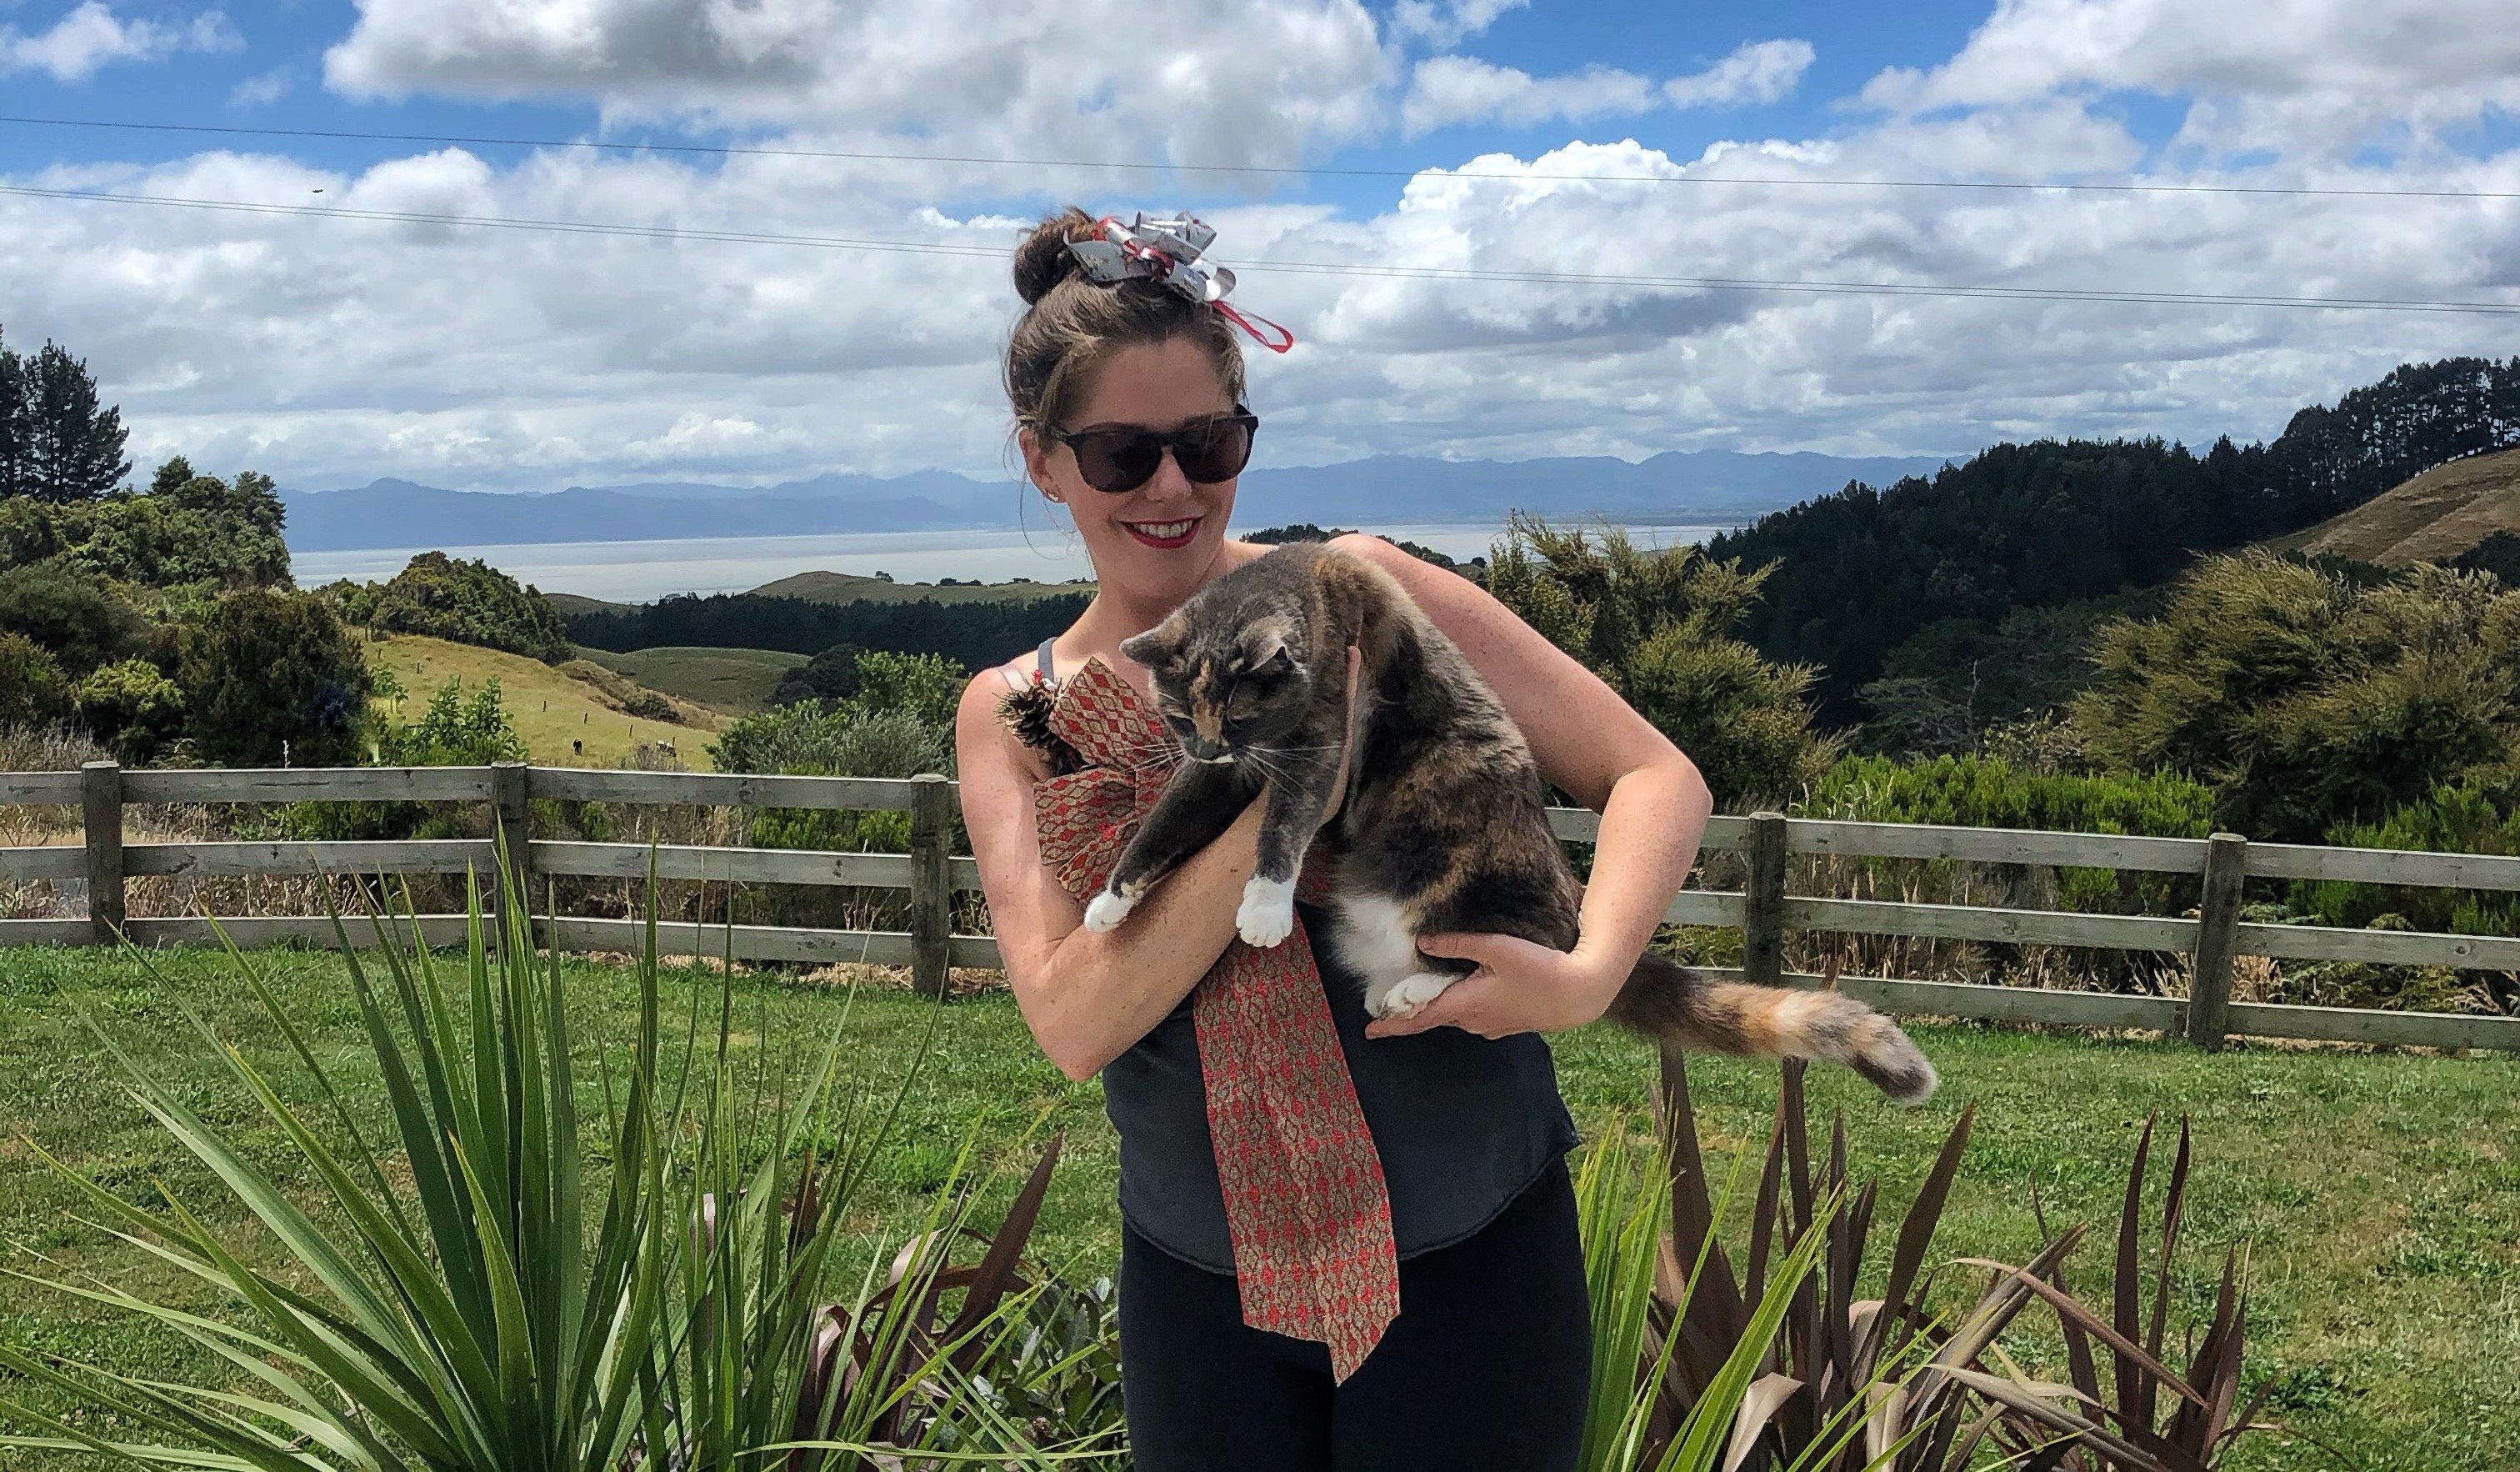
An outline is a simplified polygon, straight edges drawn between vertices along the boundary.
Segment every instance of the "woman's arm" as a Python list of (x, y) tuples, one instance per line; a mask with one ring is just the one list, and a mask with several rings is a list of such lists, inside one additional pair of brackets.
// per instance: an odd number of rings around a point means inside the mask
[(1234, 937), (1241, 888), (1256, 869), (1260, 805), (1253, 804), (1223, 836), (1163, 880), (1116, 930), (1099, 936), (1081, 929), (1082, 909), (1040, 856), (1035, 831), (1034, 791), (1042, 773), (1029, 752), (998, 719), (1006, 676), (993, 668), (973, 678), (960, 703), (956, 729), (964, 811), (1006, 971), (1025, 1018), (1045, 1053), (1071, 1080), (1089, 1079), (1161, 1021), (1200, 980)]
[(1420, 938), (1428, 953), (1475, 959), (1483, 968), (1408, 1020), (1371, 1025), (1370, 1035), (1396, 1035), (1449, 1024), (1490, 1036), (1577, 1027), (1598, 1017), (1615, 997), (1693, 865), (1713, 799), (1695, 765), (1593, 672), (1544, 638), (1478, 585), (1370, 536), (1349, 534), (1330, 545), (1389, 570), (1487, 680), (1524, 734), (1548, 781), (1602, 814), (1575, 949), (1565, 954), (1508, 937), (1482, 935)]

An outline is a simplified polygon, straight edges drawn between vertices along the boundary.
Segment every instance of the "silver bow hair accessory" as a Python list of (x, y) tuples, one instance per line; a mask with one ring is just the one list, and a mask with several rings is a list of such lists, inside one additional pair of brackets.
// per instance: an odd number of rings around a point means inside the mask
[(1191, 216), (1150, 220), (1141, 212), (1126, 226), (1113, 216), (1098, 221), (1102, 237), (1071, 242), (1069, 248), (1091, 280), (1110, 286), (1133, 278), (1151, 280), (1212, 308), (1275, 352), (1285, 353), (1293, 344), (1292, 334), (1278, 324), (1242, 313), (1225, 300), (1236, 285), (1236, 276), (1229, 268), (1201, 263), (1199, 258), (1216, 237), (1213, 228)]

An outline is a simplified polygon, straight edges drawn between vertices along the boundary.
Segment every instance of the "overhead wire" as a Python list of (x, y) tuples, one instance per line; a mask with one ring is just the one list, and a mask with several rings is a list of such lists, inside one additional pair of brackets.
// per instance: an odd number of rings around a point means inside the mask
[(631, 152), (735, 158), (740, 157), (1238, 176), (1410, 179), (1433, 172), (1451, 178), (1711, 186), (2312, 197), (2478, 201), (2520, 200), (2520, 190), (2407, 189), (2346, 186), (2221, 184), (2198, 182), (1868, 178), (1704, 173), (1614, 173), (1522, 169), (1424, 169), (1322, 164), (1282, 165), (945, 154), (746, 145), (301, 128), (0, 115), (0, 125), (35, 126), (316, 140)]
[[(2180, 305), (2504, 315), (2520, 315), (2520, 302), (2379, 298), (2326, 298), (2242, 293), (2202, 293), (2029, 286), (1778, 279), (1392, 265), (1365, 262), (1260, 258), (1222, 260), (1237, 270), (1357, 277), (1682, 290)], [(1008, 252), (1001, 246), (606, 221), (552, 219), (244, 201), (0, 185), (0, 195), (276, 216), (619, 237), (660, 241), (745, 244), (1004, 260)]]

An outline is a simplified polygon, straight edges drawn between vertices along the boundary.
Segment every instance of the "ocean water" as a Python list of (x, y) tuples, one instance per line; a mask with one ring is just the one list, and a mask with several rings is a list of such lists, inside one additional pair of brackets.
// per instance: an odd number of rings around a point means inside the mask
[[(809, 570), (868, 575), (884, 572), (900, 582), (933, 582), (942, 577), (998, 582), (1021, 577), (1050, 584), (1093, 576), (1091, 564), (1073, 532), (1038, 529), (851, 533), (675, 540), (609, 541), (293, 553), (294, 575), (301, 586), (315, 586), (343, 577), (366, 581), (390, 577), (422, 550), (440, 550), (455, 558), (481, 560), (540, 589), (613, 601), (642, 602), (679, 593), (740, 592)], [(1372, 527), (1377, 534), (1414, 541), (1462, 560), (1484, 555), (1505, 530), (1501, 523)], [(1663, 547), (1695, 544), (1731, 526), (1641, 526), (1627, 529), (1641, 545)]]

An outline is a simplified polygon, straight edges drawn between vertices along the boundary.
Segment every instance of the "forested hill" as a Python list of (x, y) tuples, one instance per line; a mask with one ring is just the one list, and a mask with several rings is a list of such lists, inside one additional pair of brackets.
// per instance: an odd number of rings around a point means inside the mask
[(563, 610), (569, 637), (580, 645), (610, 652), (688, 646), (777, 650), (808, 657), (841, 644), (905, 653), (941, 655), (975, 669), (1007, 659), (1068, 627), (1092, 599), (1088, 592), (1058, 590), (1027, 600), (1003, 599), (948, 604), (930, 598), (902, 602), (826, 602), (754, 593), (670, 597), (645, 606), (582, 605)]
[(2238, 447), (2227, 437), (2202, 455), (2159, 440), (2002, 443), (1961, 464), (1877, 489), (1858, 483), (1708, 542), (1709, 555), (1777, 567), (1744, 631), (1771, 658), (1819, 664), (1825, 671), (1817, 691), (1830, 718), (1850, 723), (1870, 714), (1857, 696), (1899, 646), (1930, 625), (1955, 620), (1993, 625), (2013, 610), (2080, 603), (2167, 582), (2196, 556), (2299, 530), (2353, 508), (2438, 463), (2520, 443), (2520, 356), (2503, 363), (2469, 357), (2405, 367), (2328, 406), (2303, 408), (2274, 441)]

